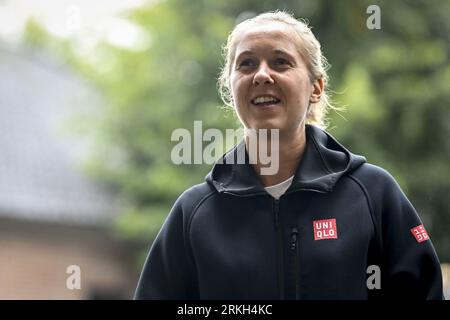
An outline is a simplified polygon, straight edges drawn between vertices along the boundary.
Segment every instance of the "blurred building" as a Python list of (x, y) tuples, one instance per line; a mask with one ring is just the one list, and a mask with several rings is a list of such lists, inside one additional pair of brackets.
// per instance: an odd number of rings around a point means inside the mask
[[(88, 86), (73, 74), (61, 63), (44, 55), (25, 49), (10, 48), (0, 43), (0, 299), (97, 299), (107, 298), (130, 299), (136, 284), (138, 275), (133, 267), (133, 248), (111, 232), (111, 224), (118, 211), (118, 206), (113, 195), (83, 175), (77, 162), (84, 148), (82, 142), (69, 139), (64, 130), (67, 117), (82, 110), (88, 112), (95, 107), (97, 101)], [(77, 274), (65, 273), (72, 264), (80, 268), (80, 289), (67, 289), (67, 279)]]

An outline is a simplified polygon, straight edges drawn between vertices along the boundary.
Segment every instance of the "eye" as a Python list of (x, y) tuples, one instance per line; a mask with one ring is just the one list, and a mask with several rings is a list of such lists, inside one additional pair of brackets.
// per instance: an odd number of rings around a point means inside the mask
[(239, 68), (242, 67), (253, 66), (255, 65), (255, 61), (254, 63), (253, 59), (247, 58), (248, 59), (244, 59), (241, 63), (240, 61)]
[(275, 65), (291, 65), (289, 61), (283, 58), (279, 58), (275, 59)]

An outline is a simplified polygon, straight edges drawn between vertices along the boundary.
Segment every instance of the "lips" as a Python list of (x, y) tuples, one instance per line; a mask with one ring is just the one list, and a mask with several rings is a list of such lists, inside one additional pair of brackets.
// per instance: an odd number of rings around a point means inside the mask
[(259, 95), (257, 96), (251, 100), (252, 105), (257, 106), (271, 106), (279, 104), (281, 101), (278, 97), (271, 95)]

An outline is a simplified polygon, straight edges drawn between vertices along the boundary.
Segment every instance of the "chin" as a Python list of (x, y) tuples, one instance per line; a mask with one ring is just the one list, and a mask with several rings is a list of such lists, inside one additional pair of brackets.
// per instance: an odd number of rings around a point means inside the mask
[(251, 129), (256, 129), (254, 130), (265, 129), (269, 130), (272, 129), (278, 129), (282, 130), (283, 126), (277, 119), (267, 119), (269, 120), (260, 121), (252, 123), (252, 125), (248, 128)]

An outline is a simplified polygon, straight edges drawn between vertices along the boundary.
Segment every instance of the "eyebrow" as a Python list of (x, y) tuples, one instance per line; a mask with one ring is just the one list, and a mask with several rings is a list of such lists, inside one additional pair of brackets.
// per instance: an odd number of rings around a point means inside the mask
[(289, 53), (283, 50), (277, 49), (273, 51), (274, 53), (279, 54), (285, 55), (294, 58)]
[[(294, 60), (295, 62), (295, 58), (292, 55), (285, 51), (280, 49), (276, 49), (272, 51), (273, 52), (271, 53), (284, 55)], [(249, 55), (253, 54), (253, 51), (249, 50), (244, 50), (246, 51), (241, 52), (236, 58), (237, 61), (241, 56), (245, 55)]]

